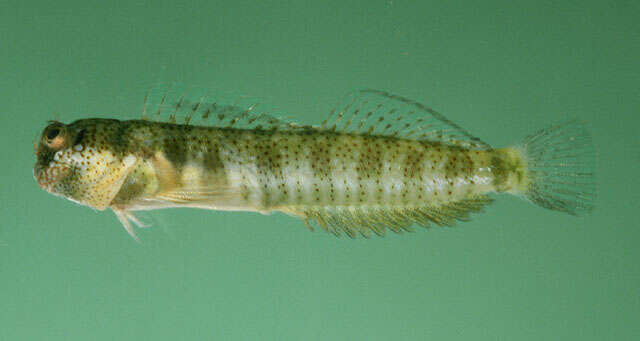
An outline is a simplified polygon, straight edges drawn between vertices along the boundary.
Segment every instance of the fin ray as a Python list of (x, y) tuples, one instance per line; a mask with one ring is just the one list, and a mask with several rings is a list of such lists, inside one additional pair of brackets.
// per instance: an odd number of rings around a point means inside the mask
[(239, 196), (239, 194), (224, 186), (218, 186), (214, 187), (210, 186), (205, 186), (201, 187), (177, 187), (163, 191), (154, 195), (153, 200), (161, 200), (176, 203), (186, 204), (187, 203), (209, 203), (218, 202), (224, 200), (229, 200), (235, 197)]
[(538, 205), (548, 209), (564, 212), (573, 215), (580, 215), (590, 212), (594, 208), (597, 195), (596, 183), (594, 179), (595, 167), (595, 152), (590, 133), (583, 122), (574, 120), (548, 127), (537, 132), (527, 137), (520, 147), (527, 161), (527, 175), (529, 182), (527, 187), (520, 190), (529, 200)]
[(131, 223), (132, 222), (139, 227), (146, 227), (146, 225), (142, 224), (132, 213), (126, 210), (117, 209), (112, 207), (112, 210), (127, 232), (137, 243), (142, 244), (135, 232), (134, 227)]
[(369, 89), (349, 93), (331, 112), (328, 118), (322, 122), (321, 126), (328, 130), (348, 133), (369, 134), (420, 140), (424, 140), (469, 148), (492, 149), (489, 145), (460, 127), (441, 114), (432, 109), (412, 100), (382, 91)]
[(360, 207), (333, 207), (329, 206), (321, 207), (305, 207), (281, 209), (285, 212), (299, 217), (306, 221), (312, 221), (328, 232), (338, 236), (343, 232), (353, 239), (359, 234), (368, 239), (371, 232), (383, 237), (387, 229), (396, 233), (413, 232), (411, 225), (415, 224), (427, 227), (431, 224), (442, 226), (452, 226), (457, 221), (465, 221), (470, 219), (468, 214), (480, 211), (494, 200), (486, 196), (480, 195), (475, 197), (437, 206), (428, 205), (412, 208)]
[(250, 101), (246, 98), (240, 98), (233, 100), (225, 100), (224, 96), (216, 97), (209, 95), (207, 91), (192, 87), (188, 88), (178, 83), (162, 84), (152, 88), (146, 94), (141, 117), (144, 120), (168, 122), (174, 124), (194, 124), (216, 126), (221, 127), (271, 130), (275, 129), (282, 130), (300, 128), (298, 124), (274, 116), (267, 111), (258, 109), (258, 104), (254, 101)]

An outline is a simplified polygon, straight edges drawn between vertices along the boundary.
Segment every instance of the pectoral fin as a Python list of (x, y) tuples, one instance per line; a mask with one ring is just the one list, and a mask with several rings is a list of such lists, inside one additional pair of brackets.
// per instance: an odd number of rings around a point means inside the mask
[(107, 166), (108, 170), (100, 177), (91, 181), (89, 187), (85, 193), (86, 197), (84, 201), (90, 206), (98, 210), (103, 210), (109, 207), (112, 201), (120, 190), (129, 173), (134, 167), (136, 165), (137, 159), (134, 155), (128, 155), (120, 161), (111, 165)]
[(229, 200), (239, 195), (236, 191), (229, 187), (225, 180), (216, 181), (211, 179), (204, 181), (201, 179), (204, 175), (197, 167), (186, 165), (179, 169), (161, 152), (157, 152), (154, 156), (153, 161), (153, 166), (157, 176), (159, 186), (158, 190), (150, 200), (158, 200), (178, 204), (203, 203), (201, 204), (214, 203)]

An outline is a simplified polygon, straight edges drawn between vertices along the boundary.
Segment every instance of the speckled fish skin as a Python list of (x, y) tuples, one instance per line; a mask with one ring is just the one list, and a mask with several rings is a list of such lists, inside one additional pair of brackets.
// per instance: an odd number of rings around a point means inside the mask
[[(502, 192), (527, 195), (536, 181), (528, 167), (533, 160), (523, 146), (497, 149), (425, 139), (404, 138), (393, 134), (376, 134), (307, 126), (292, 126), (288, 129), (276, 129), (203, 126), (144, 120), (82, 119), (67, 125), (54, 121), (44, 130), (38, 148), (34, 175), (40, 187), (51, 193), (99, 210), (111, 208), (135, 239), (130, 222), (142, 225), (131, 212), (135, 211), (173, 207), (191, 207), (220, 210), (239, 210), (265, 213), (280, 211), (318, 224), (331, 233), (368, 236), (370, 231), (383, 235), (386, 227), (396, 232), (409, 229), (412, 224), (452, 225), (457, 220), (466, 220), (469, 212), (477, 211), (490, 202), (489, 193)], [(543, 197), (540, 205), (570, 213), (566, 202), (551, 202)]]

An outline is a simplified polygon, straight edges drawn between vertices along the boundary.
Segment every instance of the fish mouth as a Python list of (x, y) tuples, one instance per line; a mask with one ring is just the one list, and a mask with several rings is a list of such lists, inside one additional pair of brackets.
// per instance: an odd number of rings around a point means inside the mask
[(42, 166), (36, 163), (36, 164), (33, 169), (33, 175), (35, 180), (39, 183), (40, 175), (42, 171)]
[(37, 163), (34, 167), (33, 172), (34, 178), (39, 186), (43, 189), (49, 192), (53, 192), (53, 188), (56, 183), (60, 180), (65, 173), (68, 168), (59, 166), (58, 165), (54, 166), (45, 167)]
[(41, 165), (37, 164), (34, 166), (33, 173), (34, 179), (35, 179), (39, 187), (48, 191), (50, 186), (43, 176), (43, 168)]

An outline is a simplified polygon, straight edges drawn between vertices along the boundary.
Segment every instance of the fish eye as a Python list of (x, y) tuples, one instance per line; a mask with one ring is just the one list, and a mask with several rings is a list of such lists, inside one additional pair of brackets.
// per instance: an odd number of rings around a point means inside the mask
[(58, 149), (62, 148), (65, 143), (65, 129), (63, 125), (57, 124), (53, 124), (47, 127), (43, 135), (43, 139), (47, 146), (54, 149)]

